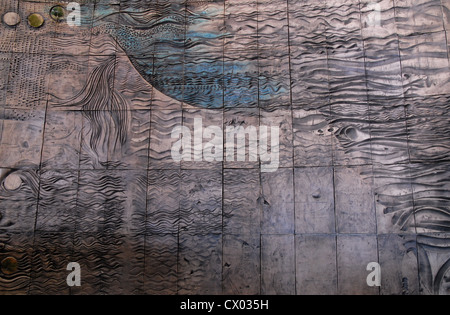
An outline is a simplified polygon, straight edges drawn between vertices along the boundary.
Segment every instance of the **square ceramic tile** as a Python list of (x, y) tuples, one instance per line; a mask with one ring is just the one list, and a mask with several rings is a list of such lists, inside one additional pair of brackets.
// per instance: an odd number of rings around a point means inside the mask
[(376, 233), (376, 221), (373, 185), (373, 172), (371, 166), (359, 166), (357, 167), (336, 167), (334, 176), (336, 209), (337, 233)]
[(381, 295), (419, 295), (419, 284), (417, 258), (414, 253), (417, 251), (416, 236), (405, 236), (390, 234), (388, 235), (380, 235), (378, 239), (378, 245), (380, 260), (380, 265), (382, 270), (381, 279)]
[(294, 239), (294, 235), (263, 235), (261, 242), (261, 287), (261, 293), (267, 295), (295, 295), (295, 278), (291, 276), (295, 273), (295, 259), (294, 255), (289, 254), (295, 251)]
[(261, 255), (261, 241), (259, 235), (225, 235), (223, 238), (223, 278), (224, 294), (238, 295), (241, 294), (259, 294), (261, 285), (261, 277), (260, 273), (261, 267), (260, 259)]
[[(0, 0), (0, 292), (7, 294), (149, 294), (154, 295), (363, 294), (386, 295), (449, 294), (449, 245), (448, 168), (449, 69), (450, 0), (230, 0), (224, 1), (170, 0), (79, 0), (80, 25), (76, 25), (78, 5), (34, 0)], [(69, 288), (66, 283), (68, 262), (80, 263), (82, 286)], [(376, 267), (381, 266), (381, 287), (370, 286)], [(28, 17), (43, 25), (29, 25)]]
[(333, 234), (336, 230), (335, 205), (333, 174), (332, 168), (319, 167), (317, 168), (296, 168), (294, 176), (295, 184), (295, 230), (297, 234), (310, 233), (320, 233)]
[(261, 229), (260, 190), (259, 192), (260, 182), (259, 170), (249, 169), (225, 169), (224, 174), (223, 217), (223, 229), (225, 234), (247, 234), (251, 235), (260, 233)]
[(70, 288), (67, 284), (68, 271), (66, 270), (68, 263), (73, 260), (73, 233), (54, 233), (40, 232), (35, 235), (35, 245), (33, 249), (32, 264), (33, 268), (31, 274), (31, 282), (29, 292), (32, 295), (70, 295)]
[(295, 222), (294, 218), (295, 214), (294, 207), (294, 174), (293, 169), (285, 168), (272, 173), (265, 173), (261, 175), (262, 194), (264, 199), (260, 201), (263, 209), (262, 214), (261, 229), (263, 234), (293, 234)]
[(294, 165), (297, 167), (307, 166), (311, 167), (320, 166), (331, 166), (333, 162), (332, 143), (333, 139), (332, 132), (334, 132), (334, 128), (330, 124), (327, 118), (329, 115), (329, 106), (325, 106), (318, 110), (293, 110), (293, 122), (294, 144)]
[[(337, 279), (336, 252), (336, 237), (332, 235), (299, 235), (295, 237), (296, 265), (296, 286), (297, 294), (304, 295), (333, 295), (337, 294)], [(304, 266), (310, 266), (305, 269)]]
[(26, 232), (33, 231), (35, 227), (39, 194), (39, 174), (34, 170), (20, 170), (2, 169), (4, 175), (2, 179), (1, 194), (2, 202), (0, 208), (1, 217), (0, 228), (6, 231), (21, 231)]
[(76, 211), (77, 203), (78, 175), (78, 171), (47, 171), (41, 173), (40, 178), (39, 200), (36, 224), (36, 230), (44, 232), (62, 232), (67, 233), (75, 231), (77, 215)]
[(378, 286), (370, 287), (367, 283), (367, 279), (370, 273), (367, 269), (368, 265), (373, 262), (378, 264), (377, 240), (376, 236), (372, 235), (340, 235), (337, 239), (337, 257), (338, 279), (338, 294), (345, 295), (357, 294), (360, 295), (378, 295), (380, 290)]
[(8, 168), (30, 167), (37, 168), (41, 161), (41, 155), (45, 114), (43, 111), (38, 111), (14, 109), (9, 109), (4, 111), (1, 120), (3, 120), (3, 131), (0, 146), (0, 166)]
[(187, 234), (180, 234), (178, 270), (178, 276), (179, 294), (187, 295), (191, 295), (195, 294), (199, 295), (217, 295), (222, 293), (222, 236), (213, 234), (209, 235), (196, 235), (192, 236)]
[(32, 269), (33, 241), (33, 233), (27, 232), (10, 233), (2, 230), (2, 235), (0, 239), (1, 250), (0, 253), (0, 259), (2, 263), (2, 275), (0, 278), (0, 292), (6, 295), (9, 291), (19, 295), (26, 295), (29, 291), (31, 278), (30, 274)]
[(396, 21), (398, 33), (402, 35), (411, 35), (415, 33), (421, 33), (423, 34), (442, 31), (443, 27), (442, 19), (443, 19), (441, 3), (440, 1), (432, 0), (421, 0), (417, 1), (405, 0), (395, 0)]
[(435, 233), (433, 234), (421, 235), (417, 237), (418, 256), (420, 285), (420, 291), (422, 295), (448, 295), (449, 289), (448, 280), (448, 268), (449, 254), (448, 234), (441, 234)]
[(417, 35), (400, 38), (400, 53), (402, 65), (404, 92), (406, 96), (425, 96), (442, 94), (442, 91), (448, 90), (449, 83), (449, 73), (448, 75), (449, 64), (448, 53), (446, 45), (446, 33), (442, 31), (433, 33)]

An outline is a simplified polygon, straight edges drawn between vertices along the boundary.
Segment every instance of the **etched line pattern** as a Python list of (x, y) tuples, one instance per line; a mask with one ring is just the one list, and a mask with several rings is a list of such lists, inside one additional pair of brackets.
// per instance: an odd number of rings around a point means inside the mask
[[(396, 294), (450, 294), (450, 245), (449, 166), (450, 70), (449, 57), (450, 3), (446, 0), (330, 0), (162, 1), (82, 1), (82, 25), (74, 29), (47, 16), (51, 3), (0, 0), (1, 13), (17, 12), (22, 21), (15, 27), (0, 25), (0, 294), (259, 294), (263, 293)], [(241, 127), (280, 126), (280, 168), (277, 173), (260, 175), (261, 162), (246, 149), (245, 161), (175, 163), (172, 158), (172, 130), (179, 126), (191, 127), (195, 118), (202, 117), (204, 126)], [(382, 265), (382, 288), (367, 288), (365, 267), (370, 260)], [(67, 262), (78, 261), (82, 269), (82, 287), (69, 288), (65, 282)], [(45, 16), (42, 28), (30, 28), (26, 19), (31, 12)]]

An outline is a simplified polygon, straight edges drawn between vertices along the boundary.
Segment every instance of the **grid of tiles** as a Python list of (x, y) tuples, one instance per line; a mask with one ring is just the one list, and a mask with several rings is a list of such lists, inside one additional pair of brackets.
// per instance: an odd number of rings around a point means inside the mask
[[(82, 26), (76, 29), (50, 19), (48, 12), (56, 2), (0, 0), (0, 14), (17, 11), (23, 20), (16, 28), (0, 24), (0, 262), (0, 293), (29, 294), (369, 294), (450, 294), (449, 114), (450, 106), (450, 71), (449, 60), (450, 0), (350, 0), (82, 1)], [(205, 126), (250, 126), (271, 125), (280, 127), (280, 169), (275, 173), (261, 173), (261, 162), (173, 162), (171, 132), (176, 125), (194, 129), (194, 119), (201, 117)], [(66, 265), (74, 260), (82, 266), (82, 287), (68, 288)], [(367, 287), (368, 262), (379, 262), (382, 269), (382, 288)], [(44, 26), (35, 30), (26, 24), (27, 15), (40, 12), (46, 19)], [(11, 258), (17, 261), (17, 268), (11, 267)]]

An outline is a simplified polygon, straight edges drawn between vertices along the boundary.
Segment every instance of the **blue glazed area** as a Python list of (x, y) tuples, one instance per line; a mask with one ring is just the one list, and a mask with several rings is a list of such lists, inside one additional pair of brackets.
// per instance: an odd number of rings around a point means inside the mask
[(277, 79), (258, 72), (258, 56), (248, 57), (241, 51), (229, 53), (236, 57), (232, 59), (225, 58), (224, 44), (225, 40), (233, 40), (233, 36), (224, 30), (223, 0), (207, 5), (187, 6), (176, 4), (153, 5), (147, 8), (131, 7), (116, 13), (96, 11), (103, 26), (109, 21), (114, 27), (106, 27), (108, 31), (126, 53), (137, 71), (156, 89), (170, 97), (190, 105), (206, 108), (257, 106), (259, 93), (263, 101), (289, 93), (286, 88), (280, 88)]

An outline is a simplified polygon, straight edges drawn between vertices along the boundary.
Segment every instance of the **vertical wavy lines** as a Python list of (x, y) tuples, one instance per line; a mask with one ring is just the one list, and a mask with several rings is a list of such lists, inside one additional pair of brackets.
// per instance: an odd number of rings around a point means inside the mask
[(114, 74), (116, 62), (115, 57), (111, 57), (93, 70), (88, 79), (87, 83), (80, 92), (71, 99), (62, 104), (57, 106), (66, 108), (75, 107), (81, 107), (86, 118), (90, 123), (88, 134), (90, 133), (89, 146), (95, 154), (98, 154), (98, 150), (105, 150), (100, 148), (109, 134), (114, 131), (115, 143), (119, 143), (123, 145), (127, 139), (127, 134), (129, 126), (128, 108), (129, 108), (128, 102), (119, 92), (114, 89)]

